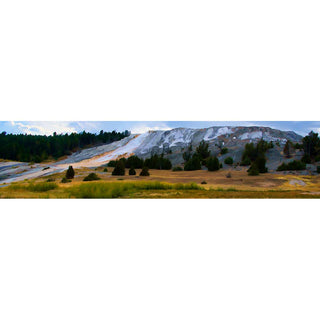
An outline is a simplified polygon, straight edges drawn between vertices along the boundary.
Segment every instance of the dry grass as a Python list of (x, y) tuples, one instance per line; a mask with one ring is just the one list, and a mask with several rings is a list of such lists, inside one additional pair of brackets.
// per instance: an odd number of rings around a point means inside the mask
[[(137, 176), (129, 176), (126, 169), (126, 175), (120, 177), (111, 175), (113, 168), (108, 168), (108, 172), (103, 172), (103, 166), (96, 170), (88, 168), (75, 169), (76, 175), (70, 184), (59, 183), (66, 172), (58, 173), (24, 182), (14, 183), (7, 187), (0, 188), (0, 198), (7, 198), (129, 198), (320, 198), (320, 176), (304, 176), (273, 174), (266, 174), (250, 177), (245, 170), (233, 171), (231, 179), (226, 177), (226, 169), (215, 172), (202, 171), (176, 172), (164, 170), (150, 170), (150, 177), (138, 177), (141, 169), (137, 169)], [(82, 182), (83, 178), (92, 172), (97, 173), (101, 180), (96, 182)], [(305, 181), (306, 186), (293, 185), (289, 183), (293, 179)], [(55, 179), (54, 188), (48, 187), (47, 178)], [(200, 185), (205, 180), (208, 184)], [(124, 179), (119, 182), (119, 178)]]

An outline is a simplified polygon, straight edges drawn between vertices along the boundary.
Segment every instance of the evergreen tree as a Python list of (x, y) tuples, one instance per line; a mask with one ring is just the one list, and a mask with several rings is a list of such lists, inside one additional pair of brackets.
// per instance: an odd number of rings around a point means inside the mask
[(192, 153), (192, 145), (190, 144), (187, 151), (183, 153), (183, 159), (187, 162), (191, 159)]
[(219, 161), (217, 157), (210, 157), (207, 162), (207, 165), (208, 171), (218, 171), (220, 169), (220, 165)]
[(203, 160), (209, 157), (210, 155), (210, 151), (208, 149), (209, 146), (207, 142), (206, 144), (204, 140), (202, 140), (199, 145), (196, 149), (196, 151), (198, 154), (201, 160)]
[(72, 166), (69, 166), (68, 170), (66, 172), (66, 179), (73, 179), (75, 174), (74, 170)]
[(199, 157), (198, 154), (193, 154), (193, 156), (186, 162), (184, 166), (184, 170), (187, 171), (200, 170), (201, 168), (201, 162)]
[(310, 162), (315, 159), (316, 156), (320, 154), (320, 139), (318, 135), (318, 133), (314, 133), (312, 130), (308, 135), (303, 138), (303, 145), (304, 153), (307, 159), (308, 157), (312, 160)]
[(83, 131), (82, 133), (60, 134), (54, 133), (50, 136), (25, 134), (8, 134), (4, 132), (0, 134), (0, 158), (11, 160), (15, 160), (27, 162), (41, 162), (51, 157), (57, 159), (62, 156), (70, 154), (82, 148), (95, 145), (99, 143), (110, 143), (114, 141), (117, 141), (127, 136), (128, 132), (105, 132), (101, 131), (98, 135)]
[(144, 161), (137, 156), (133, 155), (134, 156), (131, 156), (127, 159), (126, 163), (126, 167), (129, 168), (133, 167), (137, 169), (141, 169), (143, 166)]
[(117, 161), (114, 169), (112, 173), (112, 175), (121, 176), (125, 175), (125, 166), (123, 161)]
[(149, 176), (150, 175), (149, 172), (149, 168), (147, 167), (143, 167), (141, 172), (140, 175), (141, 176)]
[(287, 140), (283, 150), (284, 154), (286, 158), (291, 158), (291, 154), (290, 152), (291, 146), (291, 142), (288, 140)]
[(134, 168), (132, 166), (129, 170), (129, 175), (136, 175), (136, 172)]

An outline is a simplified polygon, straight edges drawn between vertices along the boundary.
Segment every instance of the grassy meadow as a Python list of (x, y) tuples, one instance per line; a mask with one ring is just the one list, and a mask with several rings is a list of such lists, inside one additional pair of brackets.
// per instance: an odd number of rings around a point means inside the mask
[[(150, 177), (140, 177), (138, 168), (136, 176), (129, 176), (127, 171), (125, 176), (111, 176), (112, 168), (108, 168), (108, 172), (104, 172), (104, 167), (94, 169), (83, 168), (76, 170), (75, 178), (71, 182), (63, 183), (61, 181), (65, 173), (52, 174), (41, 178), (12, 183), (6, 186), (0, 185), (0, 198), (72, 198), (76, 199), (105, 198), (320, 198), (320, 181), (319, 176), (304, 176), (273, 174), (262, 174), (258, 176), (248, 176), (245, 170), (231, 172), (231, 177), (226, 177), (230, 171), (222, 170), (215, 172), (209, 172), (204, 170), (175, 172), (167, 170), (150, 170)], [(93, 172), (97, 174), (100, 180), (87, 182), (83, 181), (84, 177)], [(297, 180), (304, 184), (292, 184)]]

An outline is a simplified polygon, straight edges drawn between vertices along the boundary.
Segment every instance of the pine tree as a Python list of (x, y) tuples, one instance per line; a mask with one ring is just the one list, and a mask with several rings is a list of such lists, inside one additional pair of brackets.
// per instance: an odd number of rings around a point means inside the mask
[(200, 158), (197, 153), (196, 154), (192, 154), (194, 155), (185, 163), (184, 168), (185, 171), (200, 170), (201, 168), (201, 163)]
[(129, 170), (129, 175), (136, 175), (136, 172), (134, 168), (132, 166)]
[(143, 167), (141, 172), (140, 175), (141, 176), (149, 176), (150, 174), (149, 175), (149, 171), (148, 167)]
[(69, 166), (68, 170), (66, 172), (66, 179), (73, 179), (75, 174), (74, 170), (72, 166)]
[(123, 161), (117, 161), (115, 165), (115, 167), (112, 173), (112, 175), (122, 176), (125, 175), (125, 165)]
[(292, 143), (288, 140), (287, 140), (283, 150), (284, 154), (286, 158), (291, 158), (290, 150), (291, 144)]
[(209, 146), (207, 142), (206, 144), (204, 140), (202, 140), (196, 150), (196, 151), (200, 157), (201, 160), (208, 158), (210, 155), (210, 151), (208, 149)]
[(216, 171), (220, 169), (220, 165), (219, 161), (217, 157), (210, 157), (207, 162), (207, 165), (208, 171)]

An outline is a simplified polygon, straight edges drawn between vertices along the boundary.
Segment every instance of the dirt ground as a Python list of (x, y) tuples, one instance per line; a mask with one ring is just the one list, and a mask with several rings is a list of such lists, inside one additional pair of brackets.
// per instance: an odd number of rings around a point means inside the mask
[[(94, 172), (104, 181), (156, 181), (172, 183), (196, 183), (201, 185), (204, 189), (223, 188), (234, 188), (238, 190), (255, 190), (259, 191), (270, 190), (298, 190), (307, 192), (320, 193), (320, 176), (306, 176), (284, 175), (274, 174), (268, 173), (257, 176), (248, 176), (245, 167), (241, 170), (221, 170), (214, 172), (208, 172), (207, 170), (187, 171), (182, 171), (174, 172), (170, 170), (149, 170), (150, 177), (139, 177), (141, 169), (136, 169), (137, 176), (129, 176), (127, 168), (125, 176), (112, 176), (113, 168), (108, 168), (108, 172), (103, 172), (104, 167), (95, 169), (85, 168), (75, 170), (75, 177), (72, 183), (78, 183), (82, 182), (83, 178), (90, 173)], [(45, 181), (49, 178), (56, 179), (56, 183), (60, 181), (65, 173), (59, 173), (49, 176), (35, 179), (35, 181)], [(293, 184), (289, 182), (294, 180), (303, 181), (305, 185)], [(230, 178), (226, 177), (228, 173), (232, 174)], [(201, 184), (203, 182), (207, 184)]]

